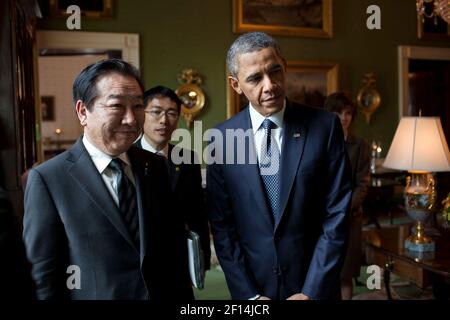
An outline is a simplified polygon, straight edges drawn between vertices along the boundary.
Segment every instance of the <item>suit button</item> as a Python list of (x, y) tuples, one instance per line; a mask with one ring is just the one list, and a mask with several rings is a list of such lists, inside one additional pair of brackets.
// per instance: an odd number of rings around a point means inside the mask
[(272, 270), (273, 268), (273, 272), (276, 276), (277, 275), (279, 274), (279, 270), (278, 267), (273, 267)]

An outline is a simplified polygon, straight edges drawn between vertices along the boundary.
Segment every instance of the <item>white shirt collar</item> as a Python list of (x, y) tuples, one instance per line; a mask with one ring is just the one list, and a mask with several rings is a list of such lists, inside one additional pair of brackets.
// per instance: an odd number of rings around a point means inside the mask
[(169, 147), (167, 143), (163, 149), (159, 150), (157, 150), (146, 140), (145, 135), (143, 135), (141, 141), (142, 148), (153, 153), (155, 153), (163, 156), (167, 158), (168, 156)]
[(265, 117), (258, 112), (252, 105), (253, 104), (249, 103), (249, 109), (250, 115), (253, 131), (253, 133), (256, 133), (259, 129), (260, 128), (262, 123), (266, 118), (269, 119), (276, 124), (278, 128), (283, 128), (283, 124), (284, 114), (286, 106), (286, 100), (284, 100), (283, 105), (283, 107), (279, 112), (275, 113), (268, 117)]
[[(84, 133), (82, 141), (86, 149), (93, 161), (96, 167), (100, 174), (103, 174), (103, 171), (106, 169), (113, 158), (102, 151), (89, 141), (89, 138)], [(118, 158), (119, 158), (128, 165), (130, 165), (130, 161), (126, 152), (119, 155)]]

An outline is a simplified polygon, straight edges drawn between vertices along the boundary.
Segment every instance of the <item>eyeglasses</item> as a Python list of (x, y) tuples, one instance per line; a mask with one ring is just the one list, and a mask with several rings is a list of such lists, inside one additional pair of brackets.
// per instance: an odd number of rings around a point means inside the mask
[(155, 119), (159, 119), (164, 115), (171, 120), (175, 120), (178, 119), (179, 115), (179, 113), (173, 110), (168, 110), (166, 111), (162, 110), (158, 110), (152, 109), (154, 110), (145, 111), (145, 113), (149, 115), (153, 118)]

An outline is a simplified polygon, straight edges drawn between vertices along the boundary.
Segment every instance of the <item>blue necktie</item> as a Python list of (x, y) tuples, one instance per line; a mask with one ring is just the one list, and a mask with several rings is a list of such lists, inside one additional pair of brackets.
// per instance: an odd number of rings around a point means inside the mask
[(135, 244), (139, 248), (140, 241), (139, 232), (139, 223), (137, 211), (137, 205), (135, 188), (133, 184), (124, 172), (123, 167), (122, 160), (115, 158), (110, 162), (109, 166), (117, 175), (118, 196), (119, 202), (119, 207), (122, 217)]
[(264, 130), (264, 135), (261, 147), (260, 161), (259, 165), (261, 175), (265, 189), (267, 198), (271, 209), (271, 212), (276, 220), (278, 214), (279, 186), (280, 152), (276, 143), (272, 139), (271, 130), (276, 128), (276, 124), (269, 119), (265, 119), (261, 126)]

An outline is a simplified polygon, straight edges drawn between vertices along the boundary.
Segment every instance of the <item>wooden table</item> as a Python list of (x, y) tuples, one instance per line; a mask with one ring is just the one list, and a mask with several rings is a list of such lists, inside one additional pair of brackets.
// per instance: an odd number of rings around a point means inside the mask
[(401, 186), (398, 182), (392, 179), (389, 179), (377, 176), (372, 176), (369, 183), (366, 197), (363, 204), (363, 208), (364, 212), (368, 219), (367, 224), (371, 224), (374, 223), (377, 228), (381, 228), (378, 219), (378, 215), (382, 213), (388, 213), (390, 223), (393, 224), (393, 212), (396, 208), (396, 204), (394, 200), (395, 192), (395, 188)]
[(419, 253), (404, 249), (404, 240), (409, 236), (411, 225), (409, 224), (378, 229), (373, 229), (363, 232), (363, 241), (365, 245), (367, 264), (377, 264), (384, 269), (384, 281), (387, 293), (389, 299), (392, 299), (389, 285), (391, 272), (412, 282), (422, 289), (432, 285), (434, 294), (437, 299), (448, 299), (450, 292), (450, 238), (448, 234), (443, 235), (436, 239), (436, 251), (431, 253)]

